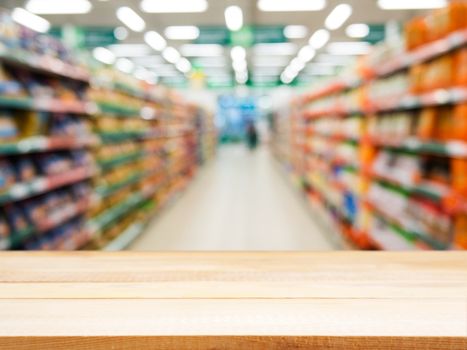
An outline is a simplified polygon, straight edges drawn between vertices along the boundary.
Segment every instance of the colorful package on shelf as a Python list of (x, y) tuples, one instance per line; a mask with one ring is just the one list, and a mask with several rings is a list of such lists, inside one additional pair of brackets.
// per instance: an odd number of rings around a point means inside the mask
[(381, 176), (390, 180), (392, 179), (405, 185), (412, 186), (417, 182), (420, 177), (421, 169), (421, 159), (417, 156), (408, 154), (385, 151), (380, 151), (377, 156), (373, 164), (372, 171), (379, 176)]
[(37, 173), (35, 166), (32, 160), (27, 158), (22, 158), (16, 161), (16, 167), (17, 181), (20, 182), (27, 182), (33, 180)]
[(3, 143), (10, 142), (16, 140), (19, 136), (19, 131), (14, 118), (13, 116), (4, 112), (0, 114), (0, 144)]
[(18, 207), (14, 204), (9, 204), (4, 206), (4, 211), (8, 221), (10, 228), (15, 232), (19, 232), (24, 230), (28, 228), (29, 227), (29, 223), (24, 213), (20, 207)]
[(16, 175), (15, 170), (11, 162), (7, 160), (3, 159), (0, 159), (0, 194), (8, 190), (11, 186), (15, 184), (16, 180)]

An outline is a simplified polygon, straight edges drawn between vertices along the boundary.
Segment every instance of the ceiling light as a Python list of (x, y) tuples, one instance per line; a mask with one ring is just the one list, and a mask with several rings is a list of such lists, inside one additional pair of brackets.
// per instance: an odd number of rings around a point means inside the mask
[(144, 80), (146, 79), (148, 75), (148, 71), (146, 69), (142, 67), (139, 67), (134, 71), (134, 75), (137, 79)]
[(207, 0), (144, 0), (141, 3), (141, 9), (146, 12), (151, 13), (195, 13), (204, 12), (208, 9), (208, 4)]
[(298, 58), (294, 58), (291, 62), (289, 66), (290, 67), (292, 71), (298, 72), (302, 70), (305, 66), (305, 64), (303, 61)]
[(371, 45), (367, 42), (336, 42), (330, 43), (327, 47), (327, 52), (333, 55), (362, 55), (366, 54), (370, 51)]
[(247, 62), (244, 60), (237, 60), (232, 62), (232, 66), (235, 71), (238, 72), (246, 71), (247, 69)]
[(132, 9), (129, 7), (124, 6), (117, 9), (116, 14), (117, 18), (130, 29), (136, 32), (142, 32), (145, 28), (146, 25), (144, 20)]
[(127, 73), (131, 73), (133, 71), (134, 67), (134, 63), (128, 59), (126, 58), (119, 58), (116, 62), (115, 64), (116, 68), (123, 72)]
[(158, 33), (154, 31), (150, 31), (146, 33), (145, 32), (144, 39), (147, 44), (157, 51), (161, 51), (165, 48), (167, 44), (165, 39)]
[(246, 73), (239, 73), (241, 74), (237, 74), (235, 75), (236, 79), (236, 82), (239, 84), (245, 84), (248, 80), (248, 74)]
[(198, 27), (194, 26), (170, 26), (165, 29), (164, 33), (167, 38), (171, 40), (194, 40), (198, 38), (200, 33)]
[(341, 27), (347, 20), (351, 15), (352, 13), (352, 8), (350, 5), (346, 4), (340, 4), (335, 7), (328, 16), (325, 21), (325, 26), (330, 30), (335, 30)]
[(312, 48), (309, 46), (305, 46), (299, 51), (298, 56), (298, 58), (305, 63), (311, 61), (314, 57), (316, 53), (316, 51)]
[(381, 9), (388, 10), (401, 10), (422, 9), (429, 9), (442, 8), (447, 6), (448, 0), (378, 0), (378, 5)]
[(284, 28), (283, 33), (286, 38), (291, 39), (300, 39), (306, 37), (308, 33), (308, 30), (306, 26), (302, 25), (289, 25)]
[(95, 59), (103, 63), (108, 64), (112, 64), (115, 62), (116, 58), (113, 52), (106, 48), (102, 47), (98, 47), (93, 50), (93, 55)]
[(113, 52), (115, 56), (120, 57), (139, 57), (146, 56), (151, 53), (150, 49), (147, 45), (143, 44), (113, 44), (115, 45), (110, 45), (108, 48)]
[(87, 0), (73, 0), (69, 1), (63, 0), (28, 0), (25, 7), (29, 11), (38, 14), (84, 14), (89, 12), (92, 8), (91, 3)]
[(287, 12), (310, 11), (318, 11), (323, 9), (326, 4), (326, 0), (310, 0), (306, 1), (302, 0), (258, 0), (257, 4), (258, 8), (262, 11), (269, 12)]
[(125, 27), (121, 26), (116, 28), (115, 28), (113, 33), (114, 33), (115, 38), (120, 41), (125, 40), (128, 36), (128, 31)]
[(188, 73), (191, 69), (192, 67), (190, 61), (185, 58), (181, 58), (176, 64), (176, 68), (183, 73)]
[(317, 50), (321, 48), (328, 42), (330, 38), (330, 34), (327, 30), (323, 29), (319, 29), (311, 36), (309, 40), (309, 45), (310, 43), (311, 47)]
[(181, 46), (180, 50), (183, 56), (188, 57), (215, 57), (223, 55), (223, 46), (216, 44), (186, 44)]
[(363, 23), (359, 24), (353, 24), (349, 25), (346, 29), (346, 33), (348, 37), (355, 38), (364, 38), (369, 35), (370, 30), (369, 26), (366, 24)]
[(262, 56), (260, 55), (273, 56), (287, 56), (294, 55), (297, 50), (297, 46), (292, 43), (265, 43), (261, 44), (257, 44), (253, 47), (255, 55)]
[(231, 49), (231, 57), (233, 61), (238, 61), (245, 60), (246, 58), (246, 50), (242, 47), (240, 46), (236, 46)]
[(225, 20), (227, 28), (231, 31), (237, 31), (241, 29), (243, 25), (243, 14), (241, 8), (238, 6), (230, 6), (225, 9), (224, 17), (225, 15)]
[(174, 64), (179, 60), (181, 56), (180, 54), (175, 48), (171, 47), (168, 47), (164, 49), (162, 53), (163, 58), (170, 63)]
[(28, 11), (21, 8), (15, 8), (12, 12), (12, 19), (16, 22), (37, 32), (43, 33), (47, 32), (50, 28), (50, 24), (47, 20)]

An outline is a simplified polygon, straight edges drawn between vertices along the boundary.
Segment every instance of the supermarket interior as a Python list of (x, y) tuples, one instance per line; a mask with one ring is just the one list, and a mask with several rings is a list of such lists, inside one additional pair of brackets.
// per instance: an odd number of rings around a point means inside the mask
[(467, 250), (467, 1), (453, 0), (1, 0), (0, 5), (0, 250), (131, 250), (142, 251), (189, 250), (315, 250)]

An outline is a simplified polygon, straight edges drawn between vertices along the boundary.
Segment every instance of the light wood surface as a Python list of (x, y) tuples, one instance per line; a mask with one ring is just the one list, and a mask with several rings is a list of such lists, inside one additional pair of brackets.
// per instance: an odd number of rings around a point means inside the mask
[(467, 254), (462, 252), (390, 253), (386, 252), (260, 253), (227, 252), (191, 253), (107, 253), (97, 252), (45, 253), (8, 252), (0, 254), (0, 349), (254, 349), (467, 349)]

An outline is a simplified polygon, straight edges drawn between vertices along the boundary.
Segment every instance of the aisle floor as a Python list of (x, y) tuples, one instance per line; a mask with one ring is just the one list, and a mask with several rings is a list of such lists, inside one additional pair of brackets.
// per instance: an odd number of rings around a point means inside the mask
[(320, 227), (313, 220), (307, 208), (288, 183), (266, 146), (251, 153), (243, 145), (220, 147), (216, 159), (199, 172), (195, 180), (174, 204), (170, 206), (157, 217), (144, 233), (129, 249), (136, 250), (311, 250), (330, 250), (335, 248)]

